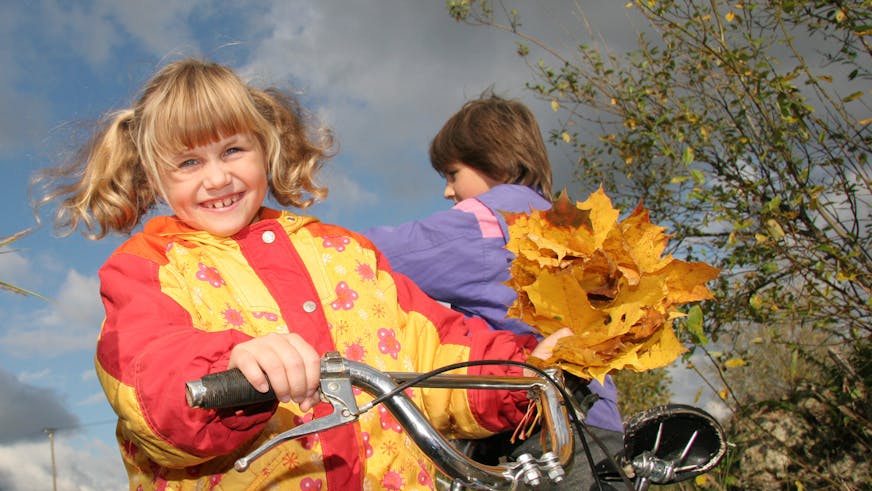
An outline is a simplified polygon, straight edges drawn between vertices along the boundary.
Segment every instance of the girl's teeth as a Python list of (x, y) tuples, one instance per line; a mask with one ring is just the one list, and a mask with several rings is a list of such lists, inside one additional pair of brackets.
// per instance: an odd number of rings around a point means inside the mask
[(215, 209), (220, 208), (227, 207), (231, 205), (235, 202), (236, 198), (225, 198), (224, 200), (212, 202), (210, 207)]

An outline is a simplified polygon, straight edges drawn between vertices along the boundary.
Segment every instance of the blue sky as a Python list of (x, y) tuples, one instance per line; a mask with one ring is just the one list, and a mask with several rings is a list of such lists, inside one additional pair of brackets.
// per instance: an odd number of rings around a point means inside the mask
[[(335, 130), (341, 149), (320, 177), (331, 188), (330, 198), (310, 211), (323, 220), (358, 229), (380, 224), (396, 224), (448, 206), (441, 197), (442, 183), (429, 166), (426, 152), (429, 141), (444, 121), (466, 101), (491, 86), (502, 95), (525, 99), (538, 115), (545, 131), (555, 122), (547, 103), (533, 100), (523, 88), (530, 70), (514, 53), (514, 39), (502, 32), (454, 23), (441, 0), (337, 0), (233, 2), (216, 0), (126, 1), (111, 0), (71, 1), (36, 0), (27, 2), (0, 2), (0, 178), (1, 237), (34, 226), (33, 232), (0, 255), (0, 278), (52, 298), (51, 302), (0, 292), (0, 455), (0, 490), (51, 489), (50, 445), (42, 428), (54, 426), (58, 490), (126, 490), (126, 477), (115, 446), (113, 414), (93, 373), (93, 350), (102, 317), (96, 270), (124, 237), (111, 237), (94, 243), (79, 235), (55, 238), (48, 223), (38, 227), (28, 202), (28, 181), (35, 170), (57, 163), (83, 142), (94, 121), (108, 110), (127, 107), (142, 83), (165, 61), (185, 55), (203, 56), (231, 65), (257, 85), (274, 85), (299, 91), (306, 106)], [(525, 28), (544, 37), (579, 28), (568, 1), (530, 2), (520, 10), (525, 16)], [(616, 33), (626, 32), (621, 2), (602, 0), (584, 8), (600, 27), (617, 26)], [(553, 161), (558, 186), (568, 182), (570, 159), (554, 148)]]

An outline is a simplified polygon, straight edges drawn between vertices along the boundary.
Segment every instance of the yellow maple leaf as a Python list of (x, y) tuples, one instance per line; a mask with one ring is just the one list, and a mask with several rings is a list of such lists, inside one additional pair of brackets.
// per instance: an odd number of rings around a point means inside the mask
[(589, 210), (590, 221), (592, 228), (594, 244), (594, 248), (601, 248), (605, 239), (615, 226), (619, 215), (619, 211), (612, 207), (611, 201), (600, 186), (598, 190), (590, 195), (587, 200), (576, 205), (580, 210)]
[(664, 254), (670, 238), (663, 227), (651, 223), (648, 212), (640, 203), (626, 219), (619, 221), (620, 214), (601, 187), (584, 201), (572, 203), (564, 191), (549, 211), (504, 214), (510, 231), (507, 247), (516, 256), (510, 266), (511, 278), (507, 283), (517, 294), (517, 299), (507, 312), (510, 317), (517, 318), (535, 327), (545, 336), (568, 326), (574, 334), (559, 340), (549, 360), (529, 360), (539, 366), (558, 366), (583, 378), (601, 380), (611, 371), (623, 369), (642, 371), (667, 366), (686, 350), (673, 331), (672, 322), (683, 315), (678, 306), (713, 298), (705, 284), (719, 275), (718, 269), (701, 262), (685, 262)]
[(671, 304), (678, 305), (704, 300), (708, 300), (714, 298), (705, 284), (718, 276), (720, 270), (702, 262), (689, 263), (674, 259), (659, 272), (665, 277), (668, 293), (668, 299)]
[(639, 204), (630, 216), (623, 220), (620, 224), (621, 237), (626, 243), (625, 247), (629, 254), (634, 258), (642, 272), (649, 272), (658, 270), (667, 264), (672, 260), (671, 256), (661, 257), (667, 245), (670, 236), (664, 234), (665, 228), (651, 224), (648, 211)]

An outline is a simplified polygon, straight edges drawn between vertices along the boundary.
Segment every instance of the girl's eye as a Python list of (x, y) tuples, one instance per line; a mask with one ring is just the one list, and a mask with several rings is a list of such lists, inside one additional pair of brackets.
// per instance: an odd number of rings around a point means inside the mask
[(241, 148), (237, 147), (231, 147), (226, 150), (225, 149), (225, 154), (229, 155), (230, 154), (236, 153), (242, 150)]
[(198, 161), (195, 159), (188, 159), (179, 163), (178, 166), (179, 169), (184, 169), (196, 165)]

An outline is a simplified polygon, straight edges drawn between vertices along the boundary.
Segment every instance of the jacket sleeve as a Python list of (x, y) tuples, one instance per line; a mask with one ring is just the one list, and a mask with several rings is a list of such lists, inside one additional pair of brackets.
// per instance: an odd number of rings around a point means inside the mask
[(131, 254), (115, 253), (100, 270), (101, 290), (106, 316), (98, 342), (95, 362), (100, 380), (110, 403), (119, 417), (119, 430), (129, 451), (144, 451), (153, 460), (163, 466), (177, 468), (195, 465), (218, 455), (227, 454), (255, 436), (270, 417), (276, 405), (249, 414), (221, 412), (188, 408), (185, 398), (184, 382), (199, 378), (206, 374), (226, 369), (231, 348), (250, 337), (233, 329), (208, 333), (195, 327), (190, 316), (178, 303), (162, 292), (158, 264)]
[(361, 232), (382, 251), (394, 269), (409, 277), (430, 297), (449, 304), (455, 309), (469, 315), (484, 318), (493, 328), (529, 334), (533, 329), (518, 320), (506, 317), (506, 311), (515, 299), (515, 292), (504, 284), (509, 278), (509, 267), (513, 256), (505, 247), (505, 238), (497, 218), (489, 209), (474, 199), (465, 200), (477, 204), (482, 212), (472, 213), (458, 206), (449, 210), (435, 213), (425, 218), (393, 227), (376, 227)]
[(482, 262), (481, 254), (469, 242), (481, 238), (475, 223), (475, 217), (462, 211), (452, 209), (435, 213), (423, 219), (409, 222), (393, 227), (387, 226), (375, 227), (362, 232), (388, 259), (394, 269), (411, 278), (418, 286), (432, 297), (445, 301), (452, 297), (458, 282), (476, 280), (468, 275), (475, 274)]

